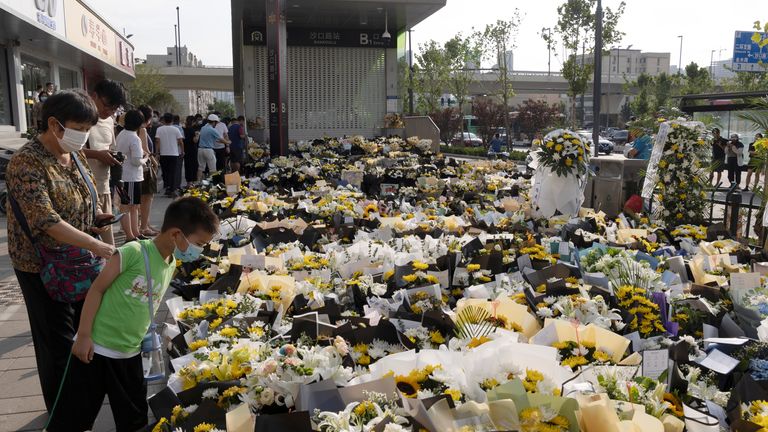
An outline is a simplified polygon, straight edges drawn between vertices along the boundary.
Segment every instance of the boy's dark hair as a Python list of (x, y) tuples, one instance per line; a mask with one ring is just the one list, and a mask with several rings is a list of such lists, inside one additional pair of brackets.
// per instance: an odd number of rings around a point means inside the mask
[(180, 122), (180, 116), (178, 115), (174, 115), (173, 118), (173, 123), (175, 124), (179, 124)]
[(125, 113), (124, 118), (124, 128), (129, 131), (137, 131), (145, 121), (144, 115), (138, 110), (130, 110)]
[(715, 133), (715, 132), (720, 133), (720, 129), (716, 127), (712, 129), (712, 132)]
[(196, 119), (201, 119), (204, 117), (199, 113), (198, 113), (193, 117)]
[(171, 203), (166, 210), (162, 226), (161, 231), (165, 232), (173, 228), (178, 228), (187, 236), (191, 235), (197, 231), (202, 230), (213, 235), (218, 231), (219, 219), (205, 202), (198, 198), (194, 197), (183, 197)]
[(237, 120), (240, 121), (244, 121), (245, 119), (245, 117), (241, 115), (237, 117)]
[(164, 113), (162, 117), (162, 121), (167, 124), (171, 124), (173, 120), (173, 115), (170, 113)]
[(82, 90), (78, 89), (61, 91), (50, 96), (46, 99), (42, 107), (42, 114), (41, 131), (44, 132), (48, 130), (48, 118), (54, 117), (64, 126), (67, 122), (88, 123), (95, 125), (98, 121), (98, 111), (96, 106), (92, 99)]
[(125, 90), (121, 84), (112, 80), (104, 79), (96, 84), (93, 92), (101, 98), (104, 98), (104, 102), (110, 107), (116, 108), (122, 106), (126, 103), (126, 95)]
[(54, 84), (51, 82), (46, 82), (45, 86), (48, 87), (48, 86), (52, 86)]
[(146, 105), (140, 105), (138, 109), (140, 110), (145, 119), (145, 122), (150, 119), (152, 118), (153, 112), (152, 108), (150, 106)]

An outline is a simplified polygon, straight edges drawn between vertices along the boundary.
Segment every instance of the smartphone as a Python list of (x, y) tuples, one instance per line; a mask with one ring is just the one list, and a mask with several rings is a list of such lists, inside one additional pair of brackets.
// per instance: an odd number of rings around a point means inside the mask
[(95, 225), (98, 228), (100, 228), (117, 223), (125, 216), (125, 212), (114, 216), (110, 219), (105, 219), (97, 222)]

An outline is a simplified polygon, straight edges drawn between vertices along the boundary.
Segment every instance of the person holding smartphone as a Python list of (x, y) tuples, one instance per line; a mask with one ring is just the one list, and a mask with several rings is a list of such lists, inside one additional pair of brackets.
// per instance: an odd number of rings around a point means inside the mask
[(144, 178), (144, 168), (147, 162), (147, 157), (142, 148), (142, 143), (136, 131), (146, 122), (143, 115), (139, 110), (129, 110), (124, 116), (124, 128), (117, 137), (117, 150), (123, 154), (125, 158), (122, 172), (123, 192), (121, 196), (121, 210), (126, 216), (120, 222), (126, 237), (126, 243), (147, 238), (140, 234), (139, 207), (141, 203), (142, 185)]

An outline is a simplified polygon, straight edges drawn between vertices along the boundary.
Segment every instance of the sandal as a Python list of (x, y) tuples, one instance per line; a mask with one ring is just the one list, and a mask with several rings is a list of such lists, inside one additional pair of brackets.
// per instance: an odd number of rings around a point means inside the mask
[(149, 237), (154, 237), (160, 234), (159, 233), (159, 232), (153, 229), (149, 228), (146, 229), (142, 230), (141, 229), (140, 233), (142, 236)]

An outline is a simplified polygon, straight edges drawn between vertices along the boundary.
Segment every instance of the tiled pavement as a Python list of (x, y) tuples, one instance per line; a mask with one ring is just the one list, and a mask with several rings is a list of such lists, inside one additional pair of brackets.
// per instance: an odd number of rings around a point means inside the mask
[[(0, 432), (21, 431), (40, 431), (45, 424), (47, 416), (38, 379), (36, 365), (26, 309), (9, 260), (6, 225), (7, 219), (0, 216)], [(105, 403), (93, 428), (94, 432), (110, 432), (116, 430), (107, 399)], [(164, 211), (171, 199), (157, 196), (153, 205), (152, 223), (157, 226), (161, 224)], [(167, 309), (164, 305), (158, 312), (158, 321), (172, 321)], [(149, 386), (148, 394), (152, 395), (164, 387), (164, 383), (156, 383)]]

